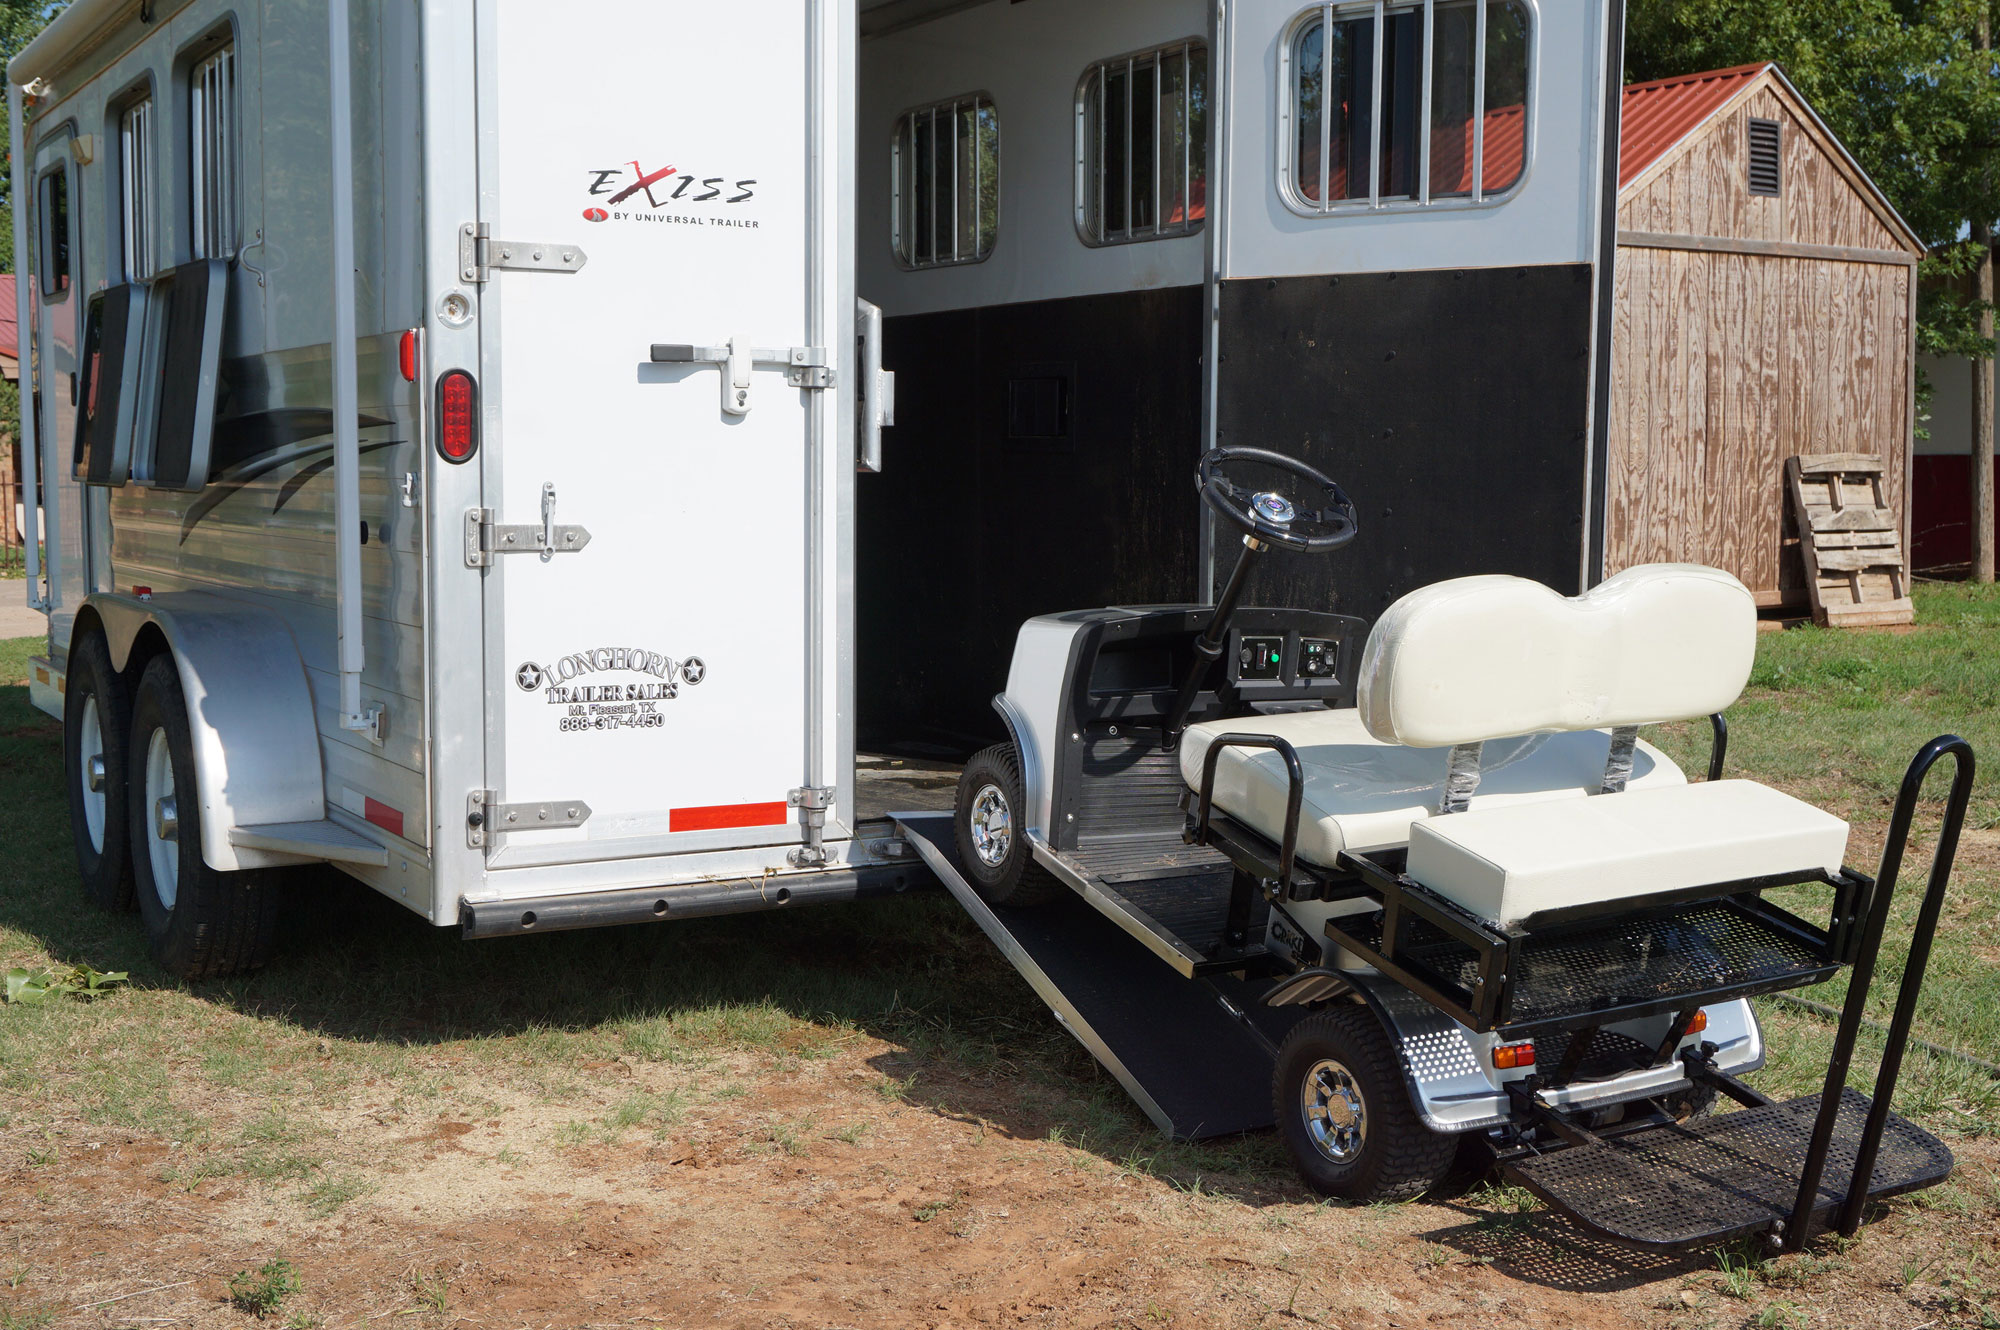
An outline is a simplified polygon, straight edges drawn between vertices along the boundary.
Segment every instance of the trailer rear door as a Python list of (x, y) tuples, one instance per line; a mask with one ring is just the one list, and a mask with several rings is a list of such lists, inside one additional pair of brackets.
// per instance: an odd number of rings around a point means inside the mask
[(539, 0), (485, 0), (480, 4), (481, 230), (464, 230), (459, 278), (479, 289), (483, 484), (489, 524), (467, 542), (486, 546), (488, 767), (489, 863), (500, 866), (783, 845), (802, 839), (791, 791), (832, 785), (852, 764), (840, 736), (841, 495), (851, 479), (852, 411), (845, 395), (855, 333), (840, 207), (852, 57), (852, 0), (736, 0), (711, 6), (630, 2), (555, 11)]

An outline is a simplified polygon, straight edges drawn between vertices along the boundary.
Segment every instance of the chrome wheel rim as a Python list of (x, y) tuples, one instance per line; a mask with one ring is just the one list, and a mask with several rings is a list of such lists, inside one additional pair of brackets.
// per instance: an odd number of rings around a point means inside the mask
[(1350, 1071), (1341, 1062), (1328, 1059), (1315, 1063), (1305, 1078), (1301, 1090), (1301, 1105), (1308, 1134), (1319, 1153), (1334, 1164), (1349, 1164), (1360, 1155), (1365, 1141), (1366, 1123), (1365, 1102)]
[(146, 827), (148, 858), (155, 893), (162, 907), (170, 913), (176, 905), (180, 861), (178, 813), (174, 777), (168, 738), (164, 728), (157, 728), (150, 735), (146, 753), (143, 808)]
[(982, 864), (989, 868), (998, 868), (1005, 862), (1013, 839), (1011, 811), (1004, 793), (997, 785), (989, 783), (980, 788), (972, 800), (968, 816), (968, 827), (974, 851)]
[(86, 699), (79, 727), (78, 769), (77, 778), (81, 785), (81, 800), (87, 833), (94, 852), (101, 854), (104, 850), (106, 813), (104, 749), (98, 700), (91, 696)]

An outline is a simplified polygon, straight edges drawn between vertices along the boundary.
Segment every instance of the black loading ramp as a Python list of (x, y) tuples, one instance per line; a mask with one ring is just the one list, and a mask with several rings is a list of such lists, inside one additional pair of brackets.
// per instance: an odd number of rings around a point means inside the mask
[[(1255, 1005), (1254, 996), (1228, 977), (1186, 979), (1081, 898), (1066, 891), (1054, 902), (1031, 909), (996, 909), (980, 899), (959, 870), (950, 813), (897, 814), (897, 825), (927, 864), (1065, 1026), (1106, 1067), (1159, 1128), (1178, 1139), (1199, 1140), (1271, 1127), (1275, 1120), (1271, 1097), (1275, 1037), (1297, 1012), (1278, 1013)], [(1223, 1004), (1274, 1023), (1271, 1031), (1254, 1030)]]

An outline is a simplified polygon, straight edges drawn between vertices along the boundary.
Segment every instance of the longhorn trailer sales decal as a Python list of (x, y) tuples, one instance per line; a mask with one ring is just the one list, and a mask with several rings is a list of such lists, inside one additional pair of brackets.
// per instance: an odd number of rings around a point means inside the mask
[[(604, 647), (565, 655), (548, 664), (528, 660), (517, 667), (514, 678), (518, 687), (526, 692), (542, 692), (548, 706), (560, 708), (559, 731), (569, 733), (631, 729), (658, 729), (665, 724), (660, 704), (677, 699), (683, 687), (699, 685), (706, 676), (706, 665), (699, 656), (682, 659), (642, 649)], [(607, 681), (603, 676), (621, 674), (642, 676), (636, 681)]]

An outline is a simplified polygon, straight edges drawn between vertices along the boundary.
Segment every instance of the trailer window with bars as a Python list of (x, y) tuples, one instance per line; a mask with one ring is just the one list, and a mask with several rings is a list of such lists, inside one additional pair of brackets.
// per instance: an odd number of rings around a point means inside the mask
[(1079, 234), (1091, 245), (1121, 244), (1190, 234), (1199, 231), (1205, 218), (1207, 174), (1207, 50), (1205, 44), (1190, 40), (1097, 63), (1086, 72), (1077, 94), (1076, 218)]
[(993, 100), (983, 94), (970, 94), (908, 111), (898, 121), (892, 148), (892, 244), (899, 262), (907, 268), (925, 268), (979, 262), (989, 257), (996, 242), (999, 216), (1000, 126)]
[(157, 269), (156, 244), (154, 102), (148, 97), (130, 103), (119, 113), (119, 180), (121, 191), (122, 247), (123, 276), (128, 282), (150, 278)]
[(36, 189), (36, 248), (40, 290), (45, 302), (65, 299), (71, 283), (71, 237), (69, 183), (66, 168), (58, 166), (44, 172), (38, 179)]
[(1399, 4), (1322, 4), (1300, 14), (1286, 43), (1281, 115), (1287, 131), (1280, 166), (1282, 192), (1293, 209), (1320, 215), (1351, 208), (1465, 206), (1487, 203), (1509, 191), (1525, 174), (1530, 149), (1529, 98), (1534, 36), (1530, 11), (1520, 0), (1438, 0)]
[(233, 258), (238, 245), (237, 182), (238, 102), (234, 43), (225, 45), (195, 65), (190, 76), (191, 178), (193, 258)]

